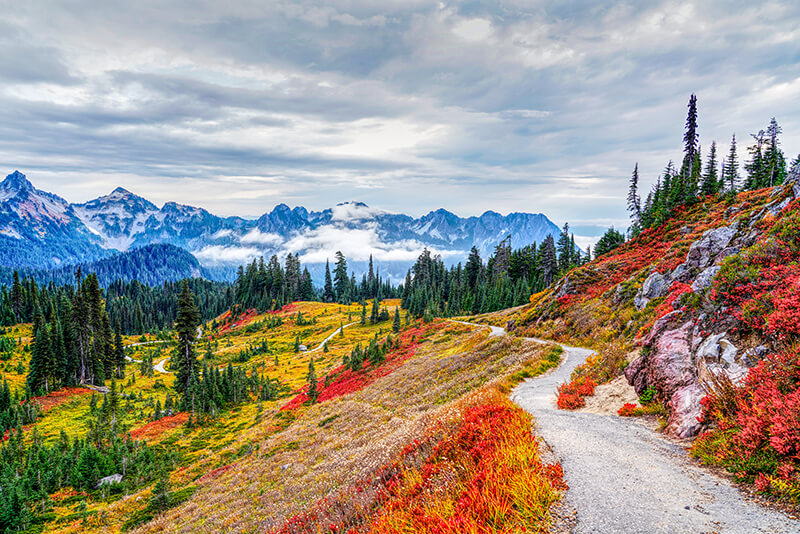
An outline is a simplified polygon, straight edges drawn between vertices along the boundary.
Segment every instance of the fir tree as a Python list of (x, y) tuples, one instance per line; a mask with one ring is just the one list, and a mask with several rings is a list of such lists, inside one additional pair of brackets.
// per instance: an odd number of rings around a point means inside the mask
[(641, 216), (641, 201), (638, 189), (639, 180), (638, 161), (635, 165), (630, 181), (629, 190), (627, 200), (628, 210), (635, 226), (637, 225)]
[(309, 368), (307, 377), (308, 387), (308, 396), (312, 403), (312, 404), (317, 402), (318, 395), (317, 386), (317, 382), (314, 365), (314, 360), (312, 356), (309, 363)]
[(718, 193), (720, 188), (720, 182), (717, 170), (717, 153), (716, 142), (713, 140), (710, 150), (705, 172), (703, 176), (701, 191), (703, 195), (714, 195)]
[(400, 331), (401, 327), (401, 320), (400, 315), (399, 308), (396, 307), (395, 310), (393, 322), (393, 332), (397, 333), (398, 332)]
[(335, 297), (331, 275), (329, 261), (326, 260), (325, 277), (324, 287), (323, 294), (323, 298), (324, 302), (333, 302)]
[(738, 172), (739, 166), (737, 154), (736, 138), (734, 133), (732, 137), (731, 143), (728, 155), (724, 163), (724, 171), (722, 176), (727, 192), (734, 193), (738, 190), (739, 180), (739, 174)]
[(176, 369), (176, 376), (174, 387), (178, 393), (183, 394), (187, 393), (190, 384), (197, 375), (198, 367), (194, 345), (199, 319), (199, 313), (195, 305), (194, 297), (187, 282), (184, 280), (178, 300), (178, 309), (175, 327), (178, 336), (178, 340), (173, 363)]

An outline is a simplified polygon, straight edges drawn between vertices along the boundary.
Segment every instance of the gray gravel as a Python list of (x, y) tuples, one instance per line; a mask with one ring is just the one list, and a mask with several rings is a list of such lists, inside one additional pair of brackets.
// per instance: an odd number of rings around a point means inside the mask
[[(695, 533), (702, 532), (749, 533), (781, 533), (800, 532), (800, 523), (780, 512), (750, 501), (726, 480), (691, 462), (683, 448), (647, 428), (635, 419), (557, 410), (555, 403), (555, 392), (558, 385), (567, 380), (573, 368), (591, 354), (590, 350), (564, 346), (565, 358), (560, 367), (547, 375), (525, 381), (513, 390), (512, 400), (535, 417), (536, 432), (550, 447), (561, 462), (569, 489), (566, 495), (566, 506), (577, 511), (576, 533)], [(492, 334), (503, 335), (494, 328)]]

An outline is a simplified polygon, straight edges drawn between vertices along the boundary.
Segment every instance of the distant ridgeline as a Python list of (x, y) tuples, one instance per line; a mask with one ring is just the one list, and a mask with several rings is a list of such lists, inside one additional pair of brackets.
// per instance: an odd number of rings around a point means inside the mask
[[(83, 273), (95, 273), (101, 287), (106, 287), (117, 281), (129, 282), (135, 280), (147, 285), (153, 286), (189, 278), (209, 278), (194, 256), (180, 247), (166, 244), (154, 244), (121, 253), (99, 260), (66, 266), (49, 270), (25, 268), (18, 269), (20, 276), (31, 278), (42, 284), (53, 283), (57, 285), (74, 284), (75, 274), (79, 268)], [(7, 267), (0, 267), (0, 283), (8, 285), (12, 283), (15, 269)]]

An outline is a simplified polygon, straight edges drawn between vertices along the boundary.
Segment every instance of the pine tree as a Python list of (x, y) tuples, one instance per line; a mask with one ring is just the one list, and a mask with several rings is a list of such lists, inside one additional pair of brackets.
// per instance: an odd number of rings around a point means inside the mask
[(190, 384), (197, 375), (198, 367), (194, 346), (200, 316), (195, 304), (194, 297), (189, 287), (188, 282), (184, 281), (178, 300), (178, 309), (175, 327), (178, 336), (178, 340), (173, 363), (176, 369), (176, 376), (174, 387), (179, 394), (186, 394)]
[(641, 216), (641, 201), (638, 189), (639, 179), (638, 162), (636, 162), (631, 178), (627, 200), (628, 206), (628, 210), (635, 226), (637, 225)]
[(710, 150), (705, 173), (703, 176), (701, 191), (703, 195), (714, 195), (719, 192), (720, 182), (717, 171), (717, 153), (716, 142), (713, 140)]
[(328, 259), (327, 261), (326, 259), (325, 278), (323, 294), (323, 298), (324, 302), (333, 302), (334, 298), (335, 298), (330, 268)]
[(691, 93), (688, 105), (688, 110), (683, 140), (684, 144), (684, 158), (681, 170), (681, 176), (686, 180), (690, 179), (692, 173), (692, 169), (695, 164), (695, 159), (699, 151), (699, 140), (697, 120), (698, 120), (697, 101), (696, 94)]
[(773, 116), (767, 130), (766, 134), (768, 144), (765, 151), (764, 160), (766, 175), (764, 186), (773, 186), (782, 184), (786, 175), (786, 163), (784, 154), (780, 147), (780, 142), (778, 137), (782, 132), (782, 130)]
[(738, 190), (739, 180), (739, 176), (738, 172), (739, 166), (737, 154), (736, 138), (734, 133), (732, 137), (729, 153), (724, 164), (724, 171), (722, 176), (727, 192), (734, 193)]
[(312, 356), (309, 363), (309, 368), (307, 377), (308, 387), (308, 396), (312, 403), (312, 404), (317, 402), (318, 395), (317, 386), (317, 382), (314, 365), (314, 360)]
[(401, 320), (400, 315), (399, 308), (396, 307), (395, 310), (393, 322), (393, 332), (397, 333), (398, 332), (400, 331), (401, 327)]
[(350, 282), (347, 271), (347, 262), (345, 256), (340, 250), (335, 253), (336, 261), (334, 272), (334, 286), (335, 300), (340, 303), (346, 303), (349, 297), (349, 290)]
[(558, 265), (559, 272), (565, 272), (571, 268), (572, 253), (569, 229), (569, 223), (565, 223), (563, 227), (557, 243)]

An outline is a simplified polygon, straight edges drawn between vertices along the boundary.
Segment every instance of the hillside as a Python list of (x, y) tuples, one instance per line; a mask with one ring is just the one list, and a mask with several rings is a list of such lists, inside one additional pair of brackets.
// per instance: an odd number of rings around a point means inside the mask
[[(798, 392), (796, 344), (800, 335), (799, 269), (800, 253), (800, 167), (793, 168), (783, 186), (739, 193), (735, 196), (709, 197), (681, 209), (662, 226), (644, 231), (638, 237), (587, 264), (573, 269), (552, 287), (531, 297), (528, 307), (489, 320), (506, 321), (516, 335), (532, 335), (594, 347), (601, 351), (618, 343), (639, 353), (623, 370), (639, 395), (651, 394), (666, 410), (665, 432), (679, 438), (691, 438), (703, 433), (693, 452), (704, 461), (730, 469), (738, 479), (756, 483), (759, 489), (787, 497), (796, 495), (800, 486), (794, 474), (799, 443), (795, 431), (800, 414), (795, 400)], [(588, 365), (602, 367), (604, 362), (593, 360)]]
[[(508, 401), (509, 386), (556, 365), (559, 352), (552, 347), (509, 338), (487, 338), (486, 330), (441, 320), (425, 324), (403, 316), (395, 327), (392, 321), (358, 323), (362, 307), (317, 303), (293, 303), (274, 313), (232, 316), (229, 312), (204, 325), (196, 349), (201, 356), (203, 383), (215, 382), (219, 393), (202, 395), (203, 403), (215, 398), (213, 406), (181, 413), (172, 387), (177, 375), (171, 365), (175, 342), (173, 338), (127, 337), (125, 378), (104, 397), (86, 388), (66, 388), (27, 403), (40, 413), (19, 432), (11, 430), (1, 451), (13, 466), (16, 447), (27, 447), (47, 458), (54, 454), (63, 459), (28, 465), (25, 481), (44, 476), (39, 494), (2, 477), (2, 485), (39, 503), (20, 516), (10, 513), (20, 505), (0, 498), (0, 525), (27, 525), (53, 532), (97, 532), (231, 531), (306, 532), (323, 528), (335, 531), (382, 532), (417, 531), (432, 520), (453, 532), (483, 525), (490, 520), (503, 532), (544, 531), (551, 522), (549, 509), (564, 488), (559, 467), (541, 460), (529, 416)], [(0, 366), (13, 392), (24, 384), (32, 338), (30, 324), (7, 329), (3, 344), (10, 347)], [(112, 412), (129, 437), (108, 445), (96, 434)], [(98, 487), (98, 480), (119, 473), (123, 477), (116, 483)], [(316, 403), (309, 400), (312, 368)], [(76, 468), (67, 467), (72, 454), (79, 458)], [(55, 465), (52, 476), (43, 474), (46, 465)], [(297, 343), (308, 345), (309, 351), (297, 350)], [(399, 301), (384, 301), (393, 310)]]

